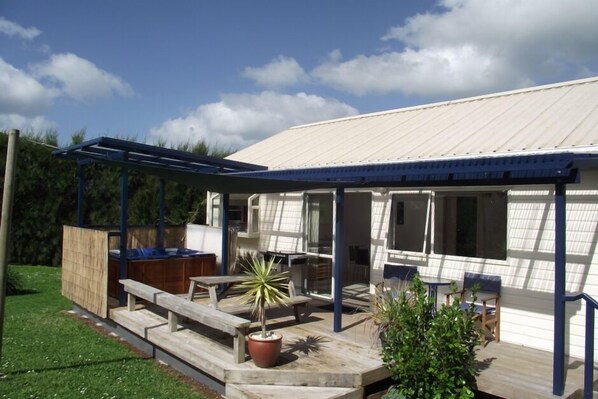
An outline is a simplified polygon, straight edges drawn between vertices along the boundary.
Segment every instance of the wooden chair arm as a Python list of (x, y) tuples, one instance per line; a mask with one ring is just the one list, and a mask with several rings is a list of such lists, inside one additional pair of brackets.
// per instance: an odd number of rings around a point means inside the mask
[(492, 300), (498, 301), (500, 299), (500, 295), (498, 294), (488, 294), (490, 295), (486, 295), (478, 296), (478, 300), (485, 303)]
[(460, 289), (462, 290), (457, 290), (459, 291), (445, 293), (445, 301), (446, 305), (450, 305), (450, 297), (457, 295), (461, 296), (460, 297), (460, 301), (462, 302), (463, 301), (464, 293), (467, 291), (464, 289)]

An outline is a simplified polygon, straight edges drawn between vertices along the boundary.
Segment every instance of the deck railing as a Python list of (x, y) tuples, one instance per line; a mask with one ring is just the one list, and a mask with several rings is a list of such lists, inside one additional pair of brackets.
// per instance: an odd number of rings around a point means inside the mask
[(595, 310), (598, 309), (598, 302), (588, 294), (582, 292), (577, 294), (567, 295), (564, 298), (566, 302), (572, 302), (580, 300), (584, 300), (586, 303), (585, 339), (584, 379), (583, 396), (584, 399), (593, 399), (593, 380), (594, 358), (594, 337), (595, 315)]

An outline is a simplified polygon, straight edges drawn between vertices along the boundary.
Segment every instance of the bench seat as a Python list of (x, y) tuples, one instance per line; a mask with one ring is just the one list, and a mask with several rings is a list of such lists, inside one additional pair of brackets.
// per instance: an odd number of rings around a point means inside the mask
[(241, 363), (245, 361), (245, 337), (251, 323), (251, 321), (209, 306), (189, 301), (184, 298), (163, 291), (131, 279), (123, 279), (118, 281), (123, 285), (128, 297), (127, 307), (128, 311), (134, 311), (136, 304), (136, 298), (140, 298), (168, 310), (168, 324), (170, 332), (176, 332), (178, 329), (178, 323), (179, 317), (184, 317), (202, 324), (227, 333), (234, 338), (233, 356), (236, 363)]

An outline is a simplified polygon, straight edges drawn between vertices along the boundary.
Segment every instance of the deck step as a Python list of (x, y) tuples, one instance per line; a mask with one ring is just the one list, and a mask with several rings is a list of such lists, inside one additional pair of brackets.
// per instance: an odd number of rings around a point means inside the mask
[(363, 388), (316, 387), (302, 386), (268, 385), (234, 384), (227, 384), (225, 394), (226, 399), (276, 399), (282, 396), (291, 398), (312, 399), (359, 399), (363, 398)]

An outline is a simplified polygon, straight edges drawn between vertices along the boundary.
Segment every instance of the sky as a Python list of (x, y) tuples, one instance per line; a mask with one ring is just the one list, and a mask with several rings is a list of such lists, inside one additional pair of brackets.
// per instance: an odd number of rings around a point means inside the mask
[(305, 0), (301, 1), (231, 0), (0, 0), (0, 131), (15, 128), (31, 133), (58, 132), (60, 145), (68, 145), (73, 134), (83, 130), (87, 139), (103, 136), (133, 138), (140, 142), (178, 144), (203, 140), (215, 149), (238, 150), (287, 128), (313, 122), (589, 77), (598, 76), (598, 0), (358, 0)]

